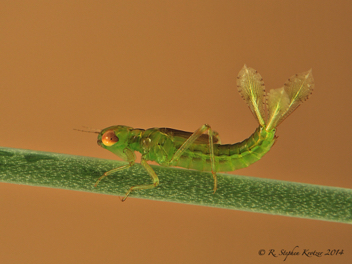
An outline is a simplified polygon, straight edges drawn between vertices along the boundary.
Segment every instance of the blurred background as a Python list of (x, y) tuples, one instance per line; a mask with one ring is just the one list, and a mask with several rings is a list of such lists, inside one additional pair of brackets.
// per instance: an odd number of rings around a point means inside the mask
[[(236, 76), (244, 64), (257, 70), (263, 77), (267, 90), (282, 87), (289, 77), (312, 68), (316, 85), (312, 97), (279, 126), (277, 134), (279, 138), (272, 150), (260, 161), (233, 174), (346, 188), (352, 188), (351, 169), (351, 86), (352, 52), (351, 19), (352, 5), (350, 1), (262, 1), (258, 0), (240, 1), (19, 1), (0, 1), (0, 146), (113, 159), (117, 157), (96, 145), (96, 135), (74, 131), (85, 126), (98, 129), (120, 124), (138, 128), (169, 127), (193, 132), (206, 122), (220, 134), (222, 143), (232, 143), (244, 140), (256, 129), (257, 123), (236, 90)], [(273, 248), (277, 254), (283, 249), (301, 251), (305, 249), (327, 252), (334, 249), (345, 250), (343, 255), (318, 257), (290, 256), (286, 261), (293, 263), (346, 263), (352, 259), (352, 231), (350, 225), (337, 223), (129, 198), (126, 203), (121, 203), (118, 197), (82, 192), (0, 183), (0, 263), (278, 263), (284, 260), (283, 256), (273, 257), (266, 254)], [(260, 249), (266, 250), (264, 257), (257, 254)]]

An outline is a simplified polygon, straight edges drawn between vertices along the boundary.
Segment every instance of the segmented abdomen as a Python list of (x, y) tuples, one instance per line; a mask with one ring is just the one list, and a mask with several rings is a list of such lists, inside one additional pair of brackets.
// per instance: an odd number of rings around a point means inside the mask
[[(250, 137), (243, 141), (235, 144), (215, 144), (214, 149), (215, 167), (217, 172), (233, 171), (242, 168), (246, 167), (262, 158), (270, 149), (275, 141), (275, 129), (269, 132), (259, 126), (254, 133)], [(179, 160), (171, 165), (190, 169), (194, 169), (202, 171), (211, 171), (210, 155), (208, 144), (193, 144), (190, 148), (186, 150)]]

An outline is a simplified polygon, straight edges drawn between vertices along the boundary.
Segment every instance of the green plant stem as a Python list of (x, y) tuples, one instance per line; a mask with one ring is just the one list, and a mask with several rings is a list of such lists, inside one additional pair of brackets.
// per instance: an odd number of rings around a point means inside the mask
[[(352, 190), (348, 189), (264, 179), (226, 174), (218, 174), (218, 191), (213, 195), (213, 181), (211, 173), (174, 168), (168, 168), (157, 166), (152, 166), (160, 180), (160, 184), (157, 188), (132, 192), (130, 196), (149, 199), (215, 207), (290, 216), (348, 223), (352, 224)], [(96, 181), (104, 172), (125, 164), (123, 162), (78, 156), (0, 147), (0, 181), (10, 183), (49, 187), (124, 196), (125, 192), (132, 186), (152, 182), (143, 167), (137, 164), (131, 168), (116, 173), (107, 177), (100, 182), (97, 188), (93, 186)]]

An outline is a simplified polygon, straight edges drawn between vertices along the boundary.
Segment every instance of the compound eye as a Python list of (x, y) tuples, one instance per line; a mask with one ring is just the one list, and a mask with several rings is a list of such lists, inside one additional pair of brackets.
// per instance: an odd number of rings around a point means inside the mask
[(106, 146), (111, 146), (118, 142), (119, 140), (117, 136), (115, 134), (113, 130), (109, 130), (105, 132), (102, 136), (102, 143)]

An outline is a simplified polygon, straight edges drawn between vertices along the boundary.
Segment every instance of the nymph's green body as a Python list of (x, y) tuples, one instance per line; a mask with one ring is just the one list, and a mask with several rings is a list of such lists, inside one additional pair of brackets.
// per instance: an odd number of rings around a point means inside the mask
[[(154, 161), (163, 166), (174, 166), (202, 171), (211, 171), (211, 160), (210, 156), (208, 135), (204, 134), (200, 137), (187, 149), (182, 154), (178, 160), (170, 162), (176, 152), (193, 133), (167, 128), (151, 128), (146, 130), (133, 128), (119, 125), (106, 128), (101, 133), (101, 135), (110, 130), (114, 130), (117, 137), (121, 136), (121, 133), (126, 134), (127, 144), (123, 147), (135, 151), (140, 152), (145, 160)], [(226, 172), (244, 168), (259, 160), (268, 152), (275, 141), (275, 129), (269, 132), (259, 126), (250, 137), (241, 142), (233, 144), (214, 144), (214, 150), (215, 172)], [(100, 146), (118, 155), (121, 151), (121, 146), (117, 144), (109, 146), (99, 143)], [(102, 142), (100, 137), (98, 142)]]
[(107, 172), (97, 180), (95, 186), (105, 177), (114, 172), (133, 166), (136, 158), (134, 151), (141, 152), (141, 164), (152, 178), (153, 184), (140, 185), (131, 187), (124, 198), (123, 202), (133, 190), (155, 188), (159, 183), (159, 179), (147, 161), (154, 161), (163, 166), (174, 166), (203, 171), (211, 171), (214, 179), (214, 194), (217, 188), (217, 182), (216, 173), (232, 171), (246, 167), (262, 158), (270, 149), (274, 143), (276, 138), (275, 134), (277, 126), (303, 102), (308, 98), (314, 88), (314, 81), (311, 71), (292, 76), (282, 88), (271, 90), (266, 96), (263, 80), (258, 72), (253, 69), (244, 66), (237, 78), (237, 85), (239, 93), (246, 102), (260, 125), (251, 136), (242, 142), (233, 144), (221, 144), (218, 134), (205, 124), (193, 133), (167, 128), (136, 129), (122, 125), (108, 127), (99, 132), (98, 139), (99, 145), (127, 161), (127, 164)]

